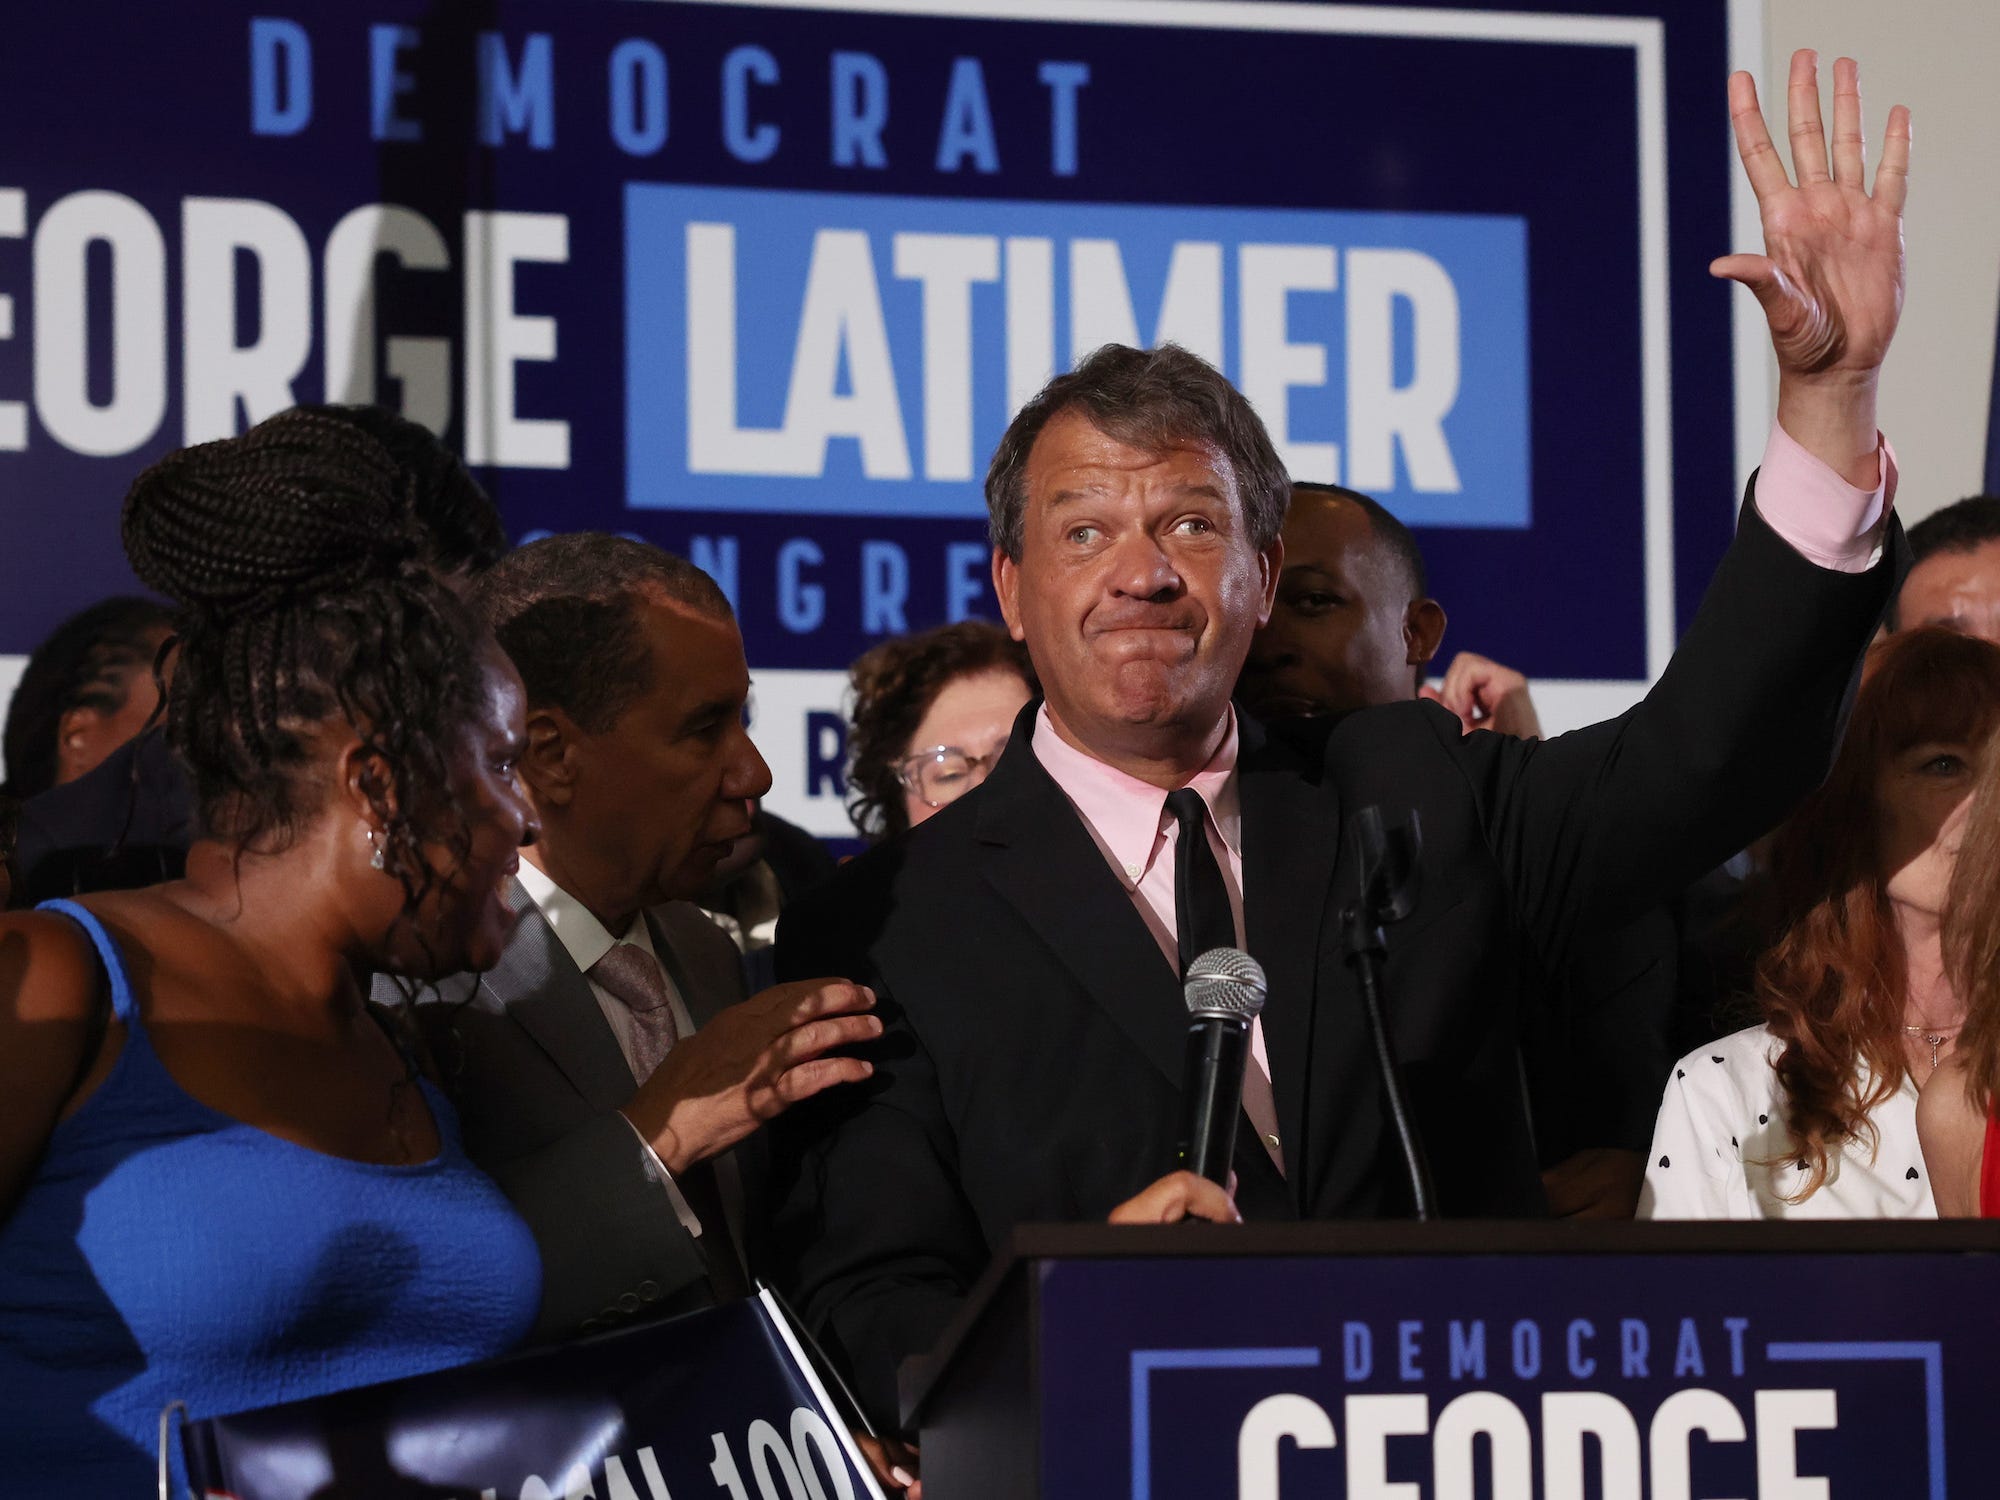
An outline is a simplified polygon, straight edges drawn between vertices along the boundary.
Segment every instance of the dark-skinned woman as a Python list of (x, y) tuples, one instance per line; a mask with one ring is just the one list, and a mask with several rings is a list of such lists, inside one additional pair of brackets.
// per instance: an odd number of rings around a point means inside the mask
[(140, 580), (174, 602), (181, 648), (168, 734), (193, 779), (200, 828), (182, 880), (0, 918), (0, 1409), (0, 1467), (11, 1495), (127, 1494), (149, 1484), (160, 1408), (178, 1399), (196, 1419), (467, 1362), (508, 1350), (530, 1327), (539, 1297), (539, 1265), (528, 1229), (461, 1151), (451, 1111), (390, 1019), (365, 1004), (370, 970), (422, 977), (489, 966), (512, 926), (501, 894), (534, 823), (512, 772), (524, 715), (519, 678), (434, 570), (409, 502), (408, 472), (370, 435), (327, 415), (295, 412), (232, 439), (175, 453), (138, 479), (124, 507), (125, 548)]

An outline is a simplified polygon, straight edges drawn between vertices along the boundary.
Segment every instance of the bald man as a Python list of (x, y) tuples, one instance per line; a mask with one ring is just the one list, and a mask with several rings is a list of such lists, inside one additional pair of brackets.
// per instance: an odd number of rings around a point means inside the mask
[(1321, 715), (1424, 696), (1444, 704), (1467, 726), (1538, 739), (1542, 733), (1524, 675), (1476, 653), (1459, 652), (1435, 689), (1424, 681), (1447, 628), (1446, 610), (1428, 594), (1427, 568), (1408, 527), (1370, 496), (1338, 486), (1298, 482), (1284, 526), (1285, 563), (1270, 623), (1257, 634), (1238, 686), (1237, 701), (1264, 719)]

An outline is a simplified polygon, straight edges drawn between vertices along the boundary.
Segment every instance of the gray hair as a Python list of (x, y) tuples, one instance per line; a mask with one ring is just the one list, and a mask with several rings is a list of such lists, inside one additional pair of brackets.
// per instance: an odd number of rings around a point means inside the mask
[(1111, 343), (1096, 350), (1075, 371), (1055, 377), (1015, 415), (996, 449), (985, 482), (991, 545), (1018, 562), (1024, 533), (1026, 467), (1031, 450), (1047, 422), (1065, 411), (1077, 409), (1104, 435), (1151, 453), (1188, 443), (1210, 446), (1227, 459), (1252, 546), (1263, 551), (1279, 536), (1290, 499), (1291, 483), (1262, 423), (1246, 398), (1206, 361), (1171, 342), (1148, 351)]

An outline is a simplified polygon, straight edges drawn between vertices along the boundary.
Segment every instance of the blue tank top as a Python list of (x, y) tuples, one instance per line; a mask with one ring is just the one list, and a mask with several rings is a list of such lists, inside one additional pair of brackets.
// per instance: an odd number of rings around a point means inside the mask
[(453, 1109), (428, 1081), (421, 1083), (441, 1144), (433, 1161), (409, 1166), (368, 1164), (327, 1155), (279, 1138), (208, 1108), (180, 1089), (151, 1047), (116, 947), (94, 916), (68, 901), (48, 903), (88, 932), (108, 978), (113, 1012), (124, 1027), (123, 1049), (99, 1089), (52, 1133), (40, 1166), (0, 1231), (0, 1491), (11, 1497), (152, 1495), (160, 1410), (180, 1400), (197, 1420), (485, 1359), (525, 1339), (539, 1307), (541, 1264), (530, 1232), (493, 1183), (464, 1156)]

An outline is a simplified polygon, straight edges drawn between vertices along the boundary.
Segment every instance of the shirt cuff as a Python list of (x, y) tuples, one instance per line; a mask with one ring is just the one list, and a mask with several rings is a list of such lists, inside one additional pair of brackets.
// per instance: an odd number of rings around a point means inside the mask
[(1897, 468), (1893, 447), (1879, 433), (1877, 450), (1882, 481), (1872, 492), (1855, 488), (1828, 465), (1804, 448), (1774, 422), (1756, 483), (1755, 504), (1764, 521), (1797, 552), (1821, 568), (1850, 573), (1868, 572), (1880, 559), (1897, 484)]
[(682, 1195), (671, 1173), (664, 1165), (652, 1144), (630, 1119), (620, 1111), (620, 1118), (625, 1120), (656, 1169), (678, 1219), (690, 1236), (699, 1239), (703, 1233), (701, 1223)]

